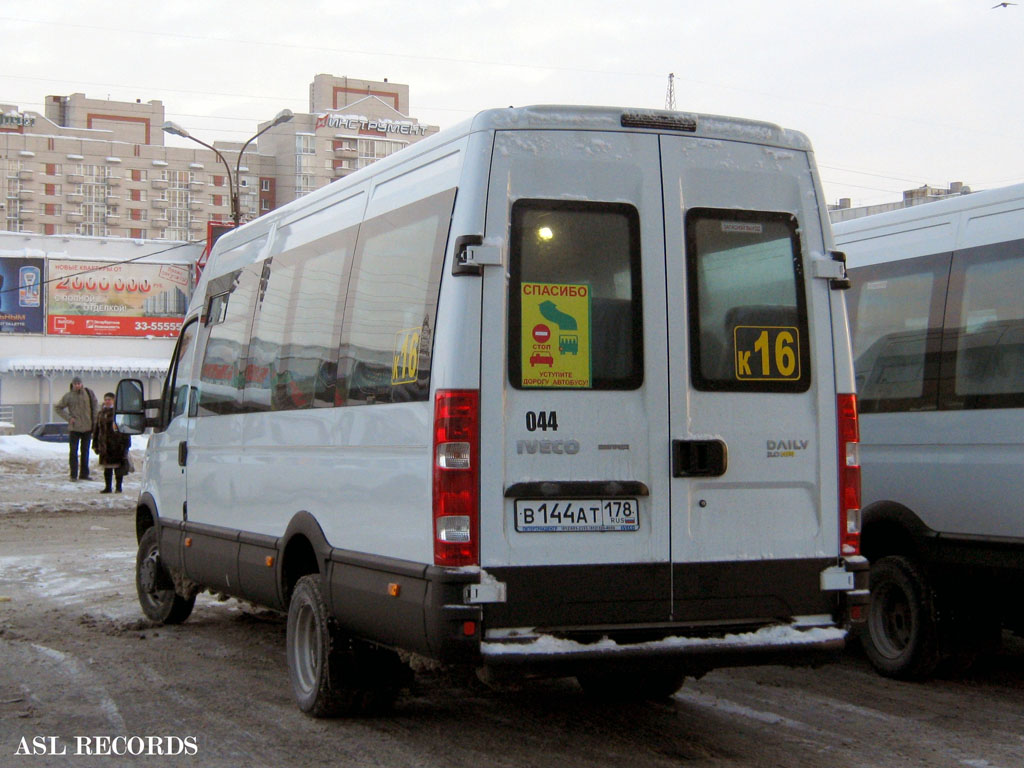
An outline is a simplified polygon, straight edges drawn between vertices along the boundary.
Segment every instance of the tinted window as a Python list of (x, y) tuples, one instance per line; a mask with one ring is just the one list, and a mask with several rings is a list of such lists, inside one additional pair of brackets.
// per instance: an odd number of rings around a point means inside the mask
[(937, 408), (939, 346), (950, 259), (945, 255), (937, 255), (881, 264), (850, 270), (853, 287), (847, 302), (851, 318), (858, 398), (862, 413), (914, 410), (931, 410)]
[(686, 240), (691, 340), (691, 369), (694, 386), (699, 390), (800, 392), (808, 389), (810, 382), (809, 349), (801, 251), (797, 222), (791, 214), (693, 208), (686, 216)]
[(441, 271), (456, 191), (450, 190), (366, 221), (360, 226), (346, 304), (338, 366), (337, 403), (349, 405), (424, 400), (428, 398), (432, 342)]
[(957, 252), (951, 285), (943, 360), (944, 364), (943, 377), (945, 392), (943, 408), (1021, 407), (1024, 403), (1024, 244), (1016, 241)]
[(510, 258), (509, 331), (508, 345), (510, 381), (516, 388), (606, 389), (630, 389), (639, 387), (643, 379), (642, 323), (639, 222), (636, 208), (625, 204), (522, 200), (513, 205)]
[(247, 410), (289, 410), (314, 406), (334, 406), (336, 397), (336, 376), (342, 314), (347, 288), (348, 270), (356, 233), (352, 229), (275, 256), (267, 269), (266, 286), (261, 288), (246, 367), (245, 402)]
[(192, 374), (194, 344), (197, 330), (199, 326), (197, 322), (192, 322), (183, 328), (179, 338), (166, 387), (166, 395), (169, 399), (169, 416), (168, 421), (184, 413), (187, 406)]
[(211, 282), (206, 317), (209, 333), (199, 374), (198, 415), (242, 413), (242, 399), (246, 369), (247, 350), (255, 300), (262, 273), (261, 263)]

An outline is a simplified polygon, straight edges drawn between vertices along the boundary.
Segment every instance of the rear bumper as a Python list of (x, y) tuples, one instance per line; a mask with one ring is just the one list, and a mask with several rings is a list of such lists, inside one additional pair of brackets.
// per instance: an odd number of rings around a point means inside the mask
[(548, 635), (483, 642), (481, 646), (482, 663), (491, 667), (514, 668), (517, 673), (572, 675), (587, 671), (599, 665), (606, 669), (617, 666), (628, 668), (642, 662), (643, 666), (679, 670), (690, 676), (698, 677), (714, 668), (774, 664), (792, 666), (815, 666), (836, 661), (845, 647), (846, 631), (835, 627), (806, 628), (794, 625), (771, 625), (752, 631), (713, 637), (669, 636), (659, 640), (632, 643), (615, 641), (605, 637), (592, 644)]

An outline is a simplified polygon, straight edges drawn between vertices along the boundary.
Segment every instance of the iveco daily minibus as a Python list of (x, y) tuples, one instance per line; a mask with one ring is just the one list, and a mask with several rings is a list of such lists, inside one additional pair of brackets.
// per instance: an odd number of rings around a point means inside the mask
[[(299, 707), (315, 715), (366, 712), (389, 703), (403, 678), (398, 651), (503, 673), (573, 675), (596, 695), (668, 696), (689, 676), (723, 665), (821, 662), (841, 650), (848, 621), (866, 602), (866, 561), (860, 559), (856, 404), (844, 297), (845, 265), (833, 253), (812, 151), (805, 136), (766, 123), (690, 114), (604, 108), (534, 107), (488, 111), (221, 236), (198, 283), (156, 411), (138, 512), (138, 590), (147, 617), (164, 622), (183, 622), (203, 588), (288, 612), (286, 655)], [(144, 425), (141, 382), (121, 386), (120, 420), (128, 428)]]
[(901, 678), (925, 678), (944, 660), (963, 669), (978, 652), (998, 647), (1004, 627), (1024, 632), (1024, 512), (1020, 501), (1024, 488), (1024, 184), (962, 196), (836, 224), (836, 240), (849, 256), (854, 285), (850, 304), (862, 429), (861, 452), (864, 476), (863, 550), (871, 562), (871, 603), (863, 641), (869, 657), (881, 674)]

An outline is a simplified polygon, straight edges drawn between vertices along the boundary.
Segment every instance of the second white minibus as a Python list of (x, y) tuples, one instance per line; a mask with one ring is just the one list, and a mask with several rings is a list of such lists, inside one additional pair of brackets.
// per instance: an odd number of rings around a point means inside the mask
[(944, 660), (961, 669), (980, 651), (998, 647), (1004, 627), (1024, 631), (1024, 451), (1024, 185), (1016, 185), (839, 223), (834, 228), (837, 245), (848, 254), (853, 282), (850, 306), (861, 420), (861, 453), (864, 501), (862, 547), (872, 564), (870, 612), (864, 630), (864, 648), (880, 673), (899, 678), (925, 678)]

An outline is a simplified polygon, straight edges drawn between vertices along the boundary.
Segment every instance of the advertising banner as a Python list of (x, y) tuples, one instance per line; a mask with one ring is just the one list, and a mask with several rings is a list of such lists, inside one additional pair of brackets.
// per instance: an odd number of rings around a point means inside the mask
[(590, 341), (591, 327), (589, 286), (584, 284), (523, 283), (521, 289), (522, 333), (522, 383), (524, 387), (560, 387), (587, 388), (591, 386), (591, 356)]
[(42, 334), (44, 330), (44, 315), (42, 303), (42, 290), (43, 258), (0, 258), (0, 333), (9, 333)]
[(188, 304), (189, 269), (182, 265), (167, 265), (126, 262), (117, 263), (50, 259), (48, 265), (47, 296), (47, 333), (62, 335), (160, 337), (173, 337), (177, 335)]

